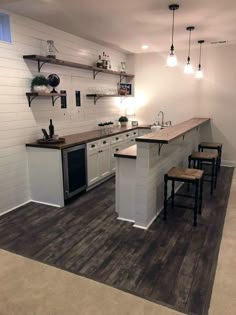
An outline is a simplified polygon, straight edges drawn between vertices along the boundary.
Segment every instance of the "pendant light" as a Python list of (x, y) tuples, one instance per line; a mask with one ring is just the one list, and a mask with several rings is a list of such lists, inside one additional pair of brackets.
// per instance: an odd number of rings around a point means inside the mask
[(173, 4), (169, 5), (169, 10), (173, 11), (173, 15), (172, 28), (172, 43), (170, 49), (170, 53), (167, 58), (167, 66), (171, 67), (175, 67), (177, 64), (177, 59), (174, 53), (174, 47), (173, 43), (174, 33), (174, 16), (175, 10), (179, 9), (179, 5), (177, 4)]
[(189, 46), (188, 53), (187, 64), (185, 65), (184, 72), (187, 74), (192, 74), (193, 72), (193, 68), (191, 63), (190, 54), (191, 37), (191, 33), (195, 28), (194, 26), (190, 26), (185, 29), (188, 31), (189, 31)]
[(199, 40), (198, 42), (200, 46), (199, 62), (198, 71), (196, 73), (196, 78), (198, 79), (202, 79), (203, 77), (203, 75), (201, 63), (201, 54), (202, 44), (206, 41), (202, 40)]

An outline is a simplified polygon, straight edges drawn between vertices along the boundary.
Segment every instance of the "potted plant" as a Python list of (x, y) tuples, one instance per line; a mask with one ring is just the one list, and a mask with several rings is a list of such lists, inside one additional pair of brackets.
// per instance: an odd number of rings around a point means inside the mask
[(118, 121), (120, 122), (121, 126), (122, 127), (126, 127), (127, 126), (128, 118), (125, 116), (121, 116)]
[(39, 93), (41, 92), (45, 93), (49, 92), (48, 83), (47, 78), (45, 76), (41, 75), (34, 77), (31, 83), (31, 88), (32, 92), (35, 92)]

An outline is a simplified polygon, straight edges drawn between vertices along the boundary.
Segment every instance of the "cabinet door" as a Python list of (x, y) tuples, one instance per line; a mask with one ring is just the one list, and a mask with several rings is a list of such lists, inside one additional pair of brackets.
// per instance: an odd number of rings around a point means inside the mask
[(107, 148), (103, 148), (103, 149), (99, 151), (98, 160), (99, 158), (99, 170), (100, 178), (102, 179), (108, 176), (111, 172), (111, 162), (110, 153), (110, 149), (109, 147)]
[(100, 177), (99, 164), (99, 154), (98, 152), (94, 152), (94, 153), (88, 155), (87, 158), (87, 163), (88, 177), (87, 175), (88, 181), (88, 186), (90, 186), (94, 184), (98, 181), (99, 181)]

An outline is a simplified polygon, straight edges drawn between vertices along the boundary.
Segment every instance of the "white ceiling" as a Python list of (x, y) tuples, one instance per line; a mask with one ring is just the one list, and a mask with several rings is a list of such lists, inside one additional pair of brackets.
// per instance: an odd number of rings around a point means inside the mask
[(196, 28), (191, 35), (194, 44), (200, 39), (204, 39), (209, 43), (213, 41), (226, 40), (229, 44), (236, 41), (236, 0), (179, 0), (175, 1), (157, 0), (58, 0), (17, 0), (19, 1), (0, 0), (1, 8), (29, 17), (62, 30), (112, 47), (116, 47), (127, 52), (136, 53), (143, 52), (141, 46), (146, 43), (150, 48), (146, 51), (159, 52), (168, 50), (170, 46), (171, 34), (172, 12), (168, 10), (168, 5), (172, 3), (178, 3), (181, 8), (176, 12), (175, 49), (183, 49), (187, 48), (188, 42), (188, 34), (185, 27), (193, 24)]

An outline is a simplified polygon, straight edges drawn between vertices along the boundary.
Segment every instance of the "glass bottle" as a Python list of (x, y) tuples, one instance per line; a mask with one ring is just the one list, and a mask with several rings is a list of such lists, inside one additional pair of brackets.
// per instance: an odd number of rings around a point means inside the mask
[(52, 121), (52, 119), (50, 119), (49, 132), (50, 139), (51, 138), (53, 138), (54, 134), (54, 127)]

